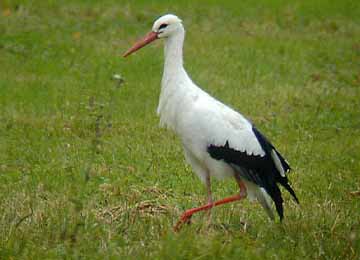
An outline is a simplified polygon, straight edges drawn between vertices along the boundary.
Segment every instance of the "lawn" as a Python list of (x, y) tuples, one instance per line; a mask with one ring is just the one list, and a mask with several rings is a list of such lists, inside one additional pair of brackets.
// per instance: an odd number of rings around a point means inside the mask
[[(51, 259), (55, 258), (116, 259), (122, 258), (193, 259), (360, 259), (360, 2), (355, 0), (251, 1), (162, 1), (88, 0), (56, 1), (2, 0), (0, 4), (0, 259)], [(294, 171), (289, 177), (301, 203), (298, 207), (285, 192), (285, 220), (271, 222), (259, 204), (245, 201), (213, 209), (211, 226), (206, 224), (206, 215), (199, 214), (177, 234), (171, 228), (185, 209), (202, 204), (205, 200), (205, 188), (184, 161), (181, 144), (174, 134), (159, 127), (156, 111), (163, 65), (163, 42), (159, 41), (124, 60), (121, 55), (133, 42), (151, 29), (153, 21), (159, 16), (171, 12), (182, 18), (187, 33), (185, 43), (185, 66), (194, 81), (205, 90), (240, 111), (268, 136), (289, 161)], [(218, 199), (238, 192), (234, 180), (213, 181), (214, 197)], [(125, 80), (124, 84), (112, 77), (120, 74)]]

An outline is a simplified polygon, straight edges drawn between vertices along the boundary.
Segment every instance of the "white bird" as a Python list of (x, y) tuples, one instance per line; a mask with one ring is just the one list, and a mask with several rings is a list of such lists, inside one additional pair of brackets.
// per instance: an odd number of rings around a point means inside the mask
[[(208, 210), (215, 206), (249, 197), (251, 199), (257, 199), (266, 211), (271, 219), (275, 219), (271, 207), (271, 200), (273, 200), (281, 221), (283, 217), (283, 201), (278, 184), (282, 185), (293, 197), (298, 204), (298, 200), (288, 181), (286, 174), (291, 170), (287, 162), (263, 134), (258, 131), (251, 122), (247, 120), (244, 116), (212, 97), (197, 86), (188, 75), (183, 66), (183, 46), (185, 31), (181, 21), (176, 15), (168, 14), (157, 19), (154, 23), (151, 31), (145, 37), (134, 44), (123, 56), (127, 56), (153, 41), (159, 39), (165, 39), (165, 47), (164, 51), (165, 57), (160, 97), (157, 112), (160, 118), (160, 124), (174, 131), (181, 140), (186, 160), (192, 167), (194, 171), (206, 185), (208, 204), (185, 211), (174, 228), (178, 230), (183, 223), (189, 221), (192, 215), (199, 211)], [(240, 189), (239, 194), (214, 202), (212, 198), (210, 178), (213, 176), (220, 178), (227, 177), (234, 177)]]

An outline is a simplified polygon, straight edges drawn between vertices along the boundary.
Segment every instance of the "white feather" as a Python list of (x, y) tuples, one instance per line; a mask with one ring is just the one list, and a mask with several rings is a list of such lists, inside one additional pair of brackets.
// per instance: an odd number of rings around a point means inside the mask
[[(211, 161), (207, 152), (207, 148), (210, 144), (219, 145), (223, 145), (228, 141), (231, 147), (242, 152), (246, 152), (250, 155), (257, 155), (264, 156), (265, 154), (253, 132), (251, 123), (240, 114), (212, 97), (195, 85), (189, 77), (183, 67), (182, 54), (182, 47), (185, 31), (180, 23), (181, 27), (177, 33), (166, 39), (165, 48), (165, 61), (161, 92), (157, 111), (160, 117), (160, 125), (171, 129), (176, 132), (181, 139), (184, 145), (199, 162), (203, 163)], [(226, 176), (230, 174), (224, 173), (213, 173), (219, 177), (222, 175)], [(203, 166), (214, 172), (211, 168), (205, 165)], [(223, 170), (224, 167), (218, 167)]]
[[(160, 118), (160, 125), (172, 129), (180, 138), (183, 144), (186, 161), (190, 164), (197, 175), (204, 181), (207, 173), (218, 178), (222, 178), (230, 176), (234, 176), (234, 170), (230, 165), (221, 160), (215, 160), (208, 154), (207, 149), (210, 144), (221, 146), (228, 142), (231, 147), (239, 151), (245, 152), (249, 155), (257, 155), (264, 156), (265, 153), (252, 130), (252, 125), (246, 118), (239, 113), (215, 99), (195, 85), (186, 72), (183, 66), (183, 44), (185, 32), (180, 20), (177, 20), (172, 16), (167, 17), (172, 21), (167, 21), (165, 16), (155, 22), (154, 26), (155, 30), (161, 23), (171, 23), (172, 34), (165, 38), (165, 53), (164, 70), (161, 90), (157, 112)], [(248, 193), (250, 199), (257, 199), (268, 212), (270, 205), (266, 192), (262, 191), (260, 187), (248, 181), (244, 180)]]
[(282, 165), (280, 160), (275, 150), (273, 148), (271, 151), (271, 156), (274, 162), (277, 169), (282, 177), (286, 177), (285, 174), (285, 172)]

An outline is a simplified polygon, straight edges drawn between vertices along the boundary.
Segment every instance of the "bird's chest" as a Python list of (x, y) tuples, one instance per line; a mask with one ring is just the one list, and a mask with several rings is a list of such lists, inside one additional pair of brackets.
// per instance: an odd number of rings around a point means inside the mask
[(175, 79), (169, 78), (163, 78), (162, 85), (157, 112), (160, 118), (160, 126), (163, 126), (169, 128), (179, 134), (179, 128), (182, 122), (187, 109), (186, 108), (191, 104), (188, 104), (189, 101), (184, 86), (183, 82)]

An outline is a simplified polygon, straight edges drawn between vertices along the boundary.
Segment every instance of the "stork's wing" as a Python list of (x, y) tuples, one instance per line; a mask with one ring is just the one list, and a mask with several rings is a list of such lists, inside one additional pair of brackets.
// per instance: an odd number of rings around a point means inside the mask
[(208, 152), (212, 158), (219, 160), (223, 160), (227, 163), (237, 172), (243, 177), (261, 187), (263, 187), (273, 200), (281, 220), (283, 217), (283, 207), (282, 205), (283, 201), (279, 187), (277, 185), (278, 182), (289, 191), (297, 203), (299, 202), (287, 179), (286, 174), (290, 170), (290, 166), (277, 150), (274, 147), (255, 127), (252, 127), (252, 132), (256, 141), (260, 146), (264, 152), (263, 154), (255, 154), (247, 152), (246, 149), (240, 150), (232, 145), (231, 141), (227, 140), (223, 145), (211, 144), (208, 147)]
[(218, 101), (212, 99), (201, 103), (199, 101), (198, 107), (195, 111), (202, 116), (198, 116), (194, 125), (202, 127), (198, 131), (206, 137), (206, 141), (208, 145), (223, 146), (228, 141), (233, 149), (244, 153), (244, 155), (259, 157), (265, 156), (265, 151), (252, 130), (252, 124), (244, 117), (239, 113)]

